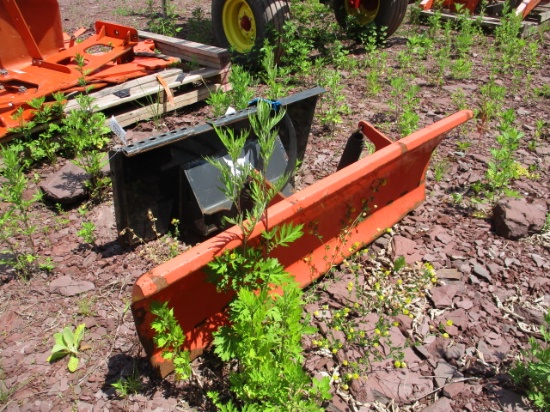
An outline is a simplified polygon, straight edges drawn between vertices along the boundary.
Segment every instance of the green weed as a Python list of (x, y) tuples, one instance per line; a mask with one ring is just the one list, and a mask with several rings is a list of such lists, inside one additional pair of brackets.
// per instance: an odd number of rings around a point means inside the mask
[(540, 326), (540, 332), (542, 336), (542, 342), (534, 337), (529, 337), (529, 348), (522, 352), (523, 360), (517, 362), (510, 372), (515, 383), (526, 391), (528, 398), (532, 401), (534, 405), (542, 410), (548, 410), (550, 406), (550, 332), (548, 328), (550, 325), (550, 310), (544, 317), (547, 326)]
[(69, 327), (65, 327), (62, 332), (54, 334), (55, 344), (52, 349), (51, 354), (47, 359), (48, 362), (54, 362), (68, 355), (69, 356), (68, 369), (70, 372), (74, 372), (78, 369), (80, 352), (79, 351), (82, 340), (84, 336), (85, 328), (85, 324), (80, 324), (75, 328), (74, 333)]
[(0, 187), (0, 201), (6, 203), (7, 207), (0, 214), (0, 243), (8, 247), (1, 252), (7, 257), (0, 258), (0, 264), (6, 264), (14, 268), (20, 279), (27, 280), (37, 268), (49, 271), (54, 268), (50, 258), (44, 258), (37, 255), (33, 236), (36, 232), (36, 228), (31, 219), (32, 208), (42, 197), (41, 192), (37, 191), (29, 200), (24, 195), (29, 186), (29, 181), (21, 164), (17, 146), (10, 146), (6, 148), (1, 147), (0, 155), (3, 159), (3, 165), (0, 169), (0, 174), (5, 180)]
[(488, 193), (494, 202), (503, 192), (509, 195), (515, 194), (509, 188), (511, 181), (518, 177), (518, 165), (515, 159), (515, 153), (524, 134), (515, 128), (513, 124), (515, 117), (513, 108), (503, 113), (501, 122), (499, 126), (499, 133), (496, 138), (497, 146), (490, 149), (492, 159), (489, 163), (486, 177), (488, 189)]
[[(283, 109), (273, 115), (270, 105), (264, 102), (259, 102), (256, 115), (250, 117), (251, 127), (258, 139), (263, 167), (260, 173), (253, 172), (250, 166), (238, 162), (246, 141), (246, 132), (236, 136), (231, 130), (219, 130), (218, 133), (231, 159), (232, 166), (215, 159), (209, 159), (210, 163), (220, 170), (223, 191), (240, 213), (229, 221), (239, 226), (243, 233), (242, 246), (216, 257), (209, 265), (210, 276), (219, 290), (233, 290), (236, 296), (229, 306), (230, 326), (224, 326), (214, 333), (214, 350), (223, 361), (237, 360), (238, 368), (230, 373), (231, 390), (244, 408), (299, 410), (320, 410), (318, 402), (328, 398), (328, 377), (322, 381), (312, 380), (302, 368), (303, 357), (301, 343), (302, 335), (313, 332), (302, 320), (303, 301), (301, 288), (278, 260), (269, 256), (271, 251), (279, 247), (286, 247), (302, 235), (302, 226), (285, 225), (277, 228), (267, 227), (262, 234), (261, 247), (252, 247), (248, 240), (257, 223), (261, 220), (267, 225), (269, 221), (266, 212), (269, 202), (287, 181), (284, 177), (270, 187), (266, 183), (264, 178), (268, 160), (273, 152), (277, 133), (275, 127), (284, 115)], [(253, 201), (252, 209), (244, 211), (240, 198), (243, 190), (247, 190)], [(219, 394), (210, 392), (209, 396), (221, 410), (230, 410), (235, 407), (232, 401), (225, 405), (220, 403)]]
[(160, 303), (155, 301), (151, 305), (151, 313), (156, 317), (151, 323), (151, 328), (155, 331), (154, 342), (159, 349), (163, 349), (162, 357), (173, 362), (176, 378), (182, 380), (189, 379), (192, 374), (192, 370), (190, 362), (189, 352), (182, 349), (185, 338), (183, 331), (174, 316), (173, 309), (168, 308), (168, 302)]
[(249, 102), (254, 98), (254, 92), (252, 88), (254, 83), (251, 74), (242, 66), (233, 64), (229, 78), (232, 85), (232, 90), (226, 92), (221, 89), (211, 93), (209, 98), (207, 99), (207, 103), (212, 106), (212, 109), (214, 117), (218, 117), (224, 115), (229, 107), (232, 107), (237, 110), (242, 110), (248, 107)]
[(78, 236), (82, 238), (85, 242), (93, 246), (93, 247), (97, 247), (95, 243), (97, 239), (96, 230), (95, 224), (92, 222), (82, 222), (81, 227), (81, 228), (77, 233)]
[(187, 25), (189, 28), (185, 38), (191, 41), (206, 44), (211, 44), (212, 38), (212, 27), (211, 29), (212, 23), (211, 19), (207, 18), (202, 8), (200, 7), (195, 7), (191, 13), (191, 17), (187, 21)]
[(176, 7), (172, 4), (172, 0), (162, 1), (162, 11), (160, 14), (154, 10), (153, 2), (148, 0), (148, 6), (149, 20), (147, 24), (149, 31), (171, 37), (177, 37), (177, 34), (183, 29), (176, 25), (178, 17)]

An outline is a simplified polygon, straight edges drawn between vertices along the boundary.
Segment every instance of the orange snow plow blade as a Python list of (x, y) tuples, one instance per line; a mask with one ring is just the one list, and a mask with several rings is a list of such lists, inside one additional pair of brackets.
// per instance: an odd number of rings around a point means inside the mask
[[(444, 134), (473, 117), (472, 111), (464, 110), (397, 141), (393, 142), (365, 121), (359, 124), (362, 133), (376, 145), (376, 152), (340, 170), (269, 207), (268, 212), (270, 227), (291, 223), (304, 225), (304, 235), (288, 248), (275, 250), (273, 254), (297, 280), (303, 288), (382, 234), (425, 200), (425, 178), (431, 154), (442, 140)], [(212, 332), (227, 322), (225, 309), (231, 299), (232, 295), (218, 293), (215, 286), (206, 280), (205, 268), (217, 255), (241, 246), (242, 235), (237, 227), (232, 227), (141, 276), (134, 284), (132, 310), (138, 335), (153, 365), (165, 376), (173, 369), (171, 363), (163, 359), (153, 340), (151, 303), (166, 301), (186, 334), (185, 348), (191, 351), (191, 356), (196, 358), (212, 341)], [(258, 225), (249, 242), (257, 242), (265, 227)]]

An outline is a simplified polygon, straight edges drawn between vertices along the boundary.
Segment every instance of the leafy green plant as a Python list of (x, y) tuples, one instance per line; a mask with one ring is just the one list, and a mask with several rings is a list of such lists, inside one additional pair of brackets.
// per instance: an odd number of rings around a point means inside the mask
[(488, 82), (480, 87), (480, 92), (477, 113), (476, 113), (481, 130), (485, 130), (490, 122), (500, 114), (506, 94), (506, 88), (497, 84), (494, 77), (491, 77)]
[(116, 390), (117, 396), (125, 398), (132, 394), (138, 393), (142, 389), (142, 385), (137, 368), (134, 361), (133, 369), (131, 374), (127, 376), (122, 376), (110, 385)]
[(533, 404), (542, 410), (548, 410), (550, 406), (550, 331), (547, 327), (550, 326), (550, 309), (544, 317), (547, 326), (540, 326), (540, 332), (542, 336), (542, 343), (534, 337), (529, 337), (529, 348), (522, 352), (523, 360), (517, 362), (510, 372), (514, 382), (526, 391), (529, 399), (533, 402)]
[(82, 315), (83, 316), (89, 316), (93, 314), (93, 307), (96, 301), (95, 297), (83, 297), (78, 300), (77, 304), (78, 308), (78, 314)]
[(515, 117), (513, 109), (510, 109), (503, 113), (501, 123), (499, 127), (500, 132), (496, 138), (497, 147), (490, 148), (490, 151), (493, 159), (489, 163), (486, 174), (487, 184), (492, 201), (499, 197), (503, 192), (512, 196), (513, 192), (509, 188), (510, 181), (518, 177), (518, 165), (515, 159), (515, 153), (524, 134), (515, 128), (513, 124)]
[(328, 127), (332, 132), (337, 124), (343, 123), (342, 115), (350, 114), (352, 112), (346, 102), (346, 96), (343, 94), (344, 86), (341, 73), (337, 70), (333, 70), (324, 68), (322, 72), (322, 76), (320, 79), (320, 84), (328, 90), (323, 96), (320, 116), (320, 120), (323, 125)]
[(110, 184), (110, 178), (103, 173), (103, 168), (109, 162), (106, 159), (106, 154), (97, 150), (85, 150), (79, 153), (78, 157), (73, 160), (74, 164), (80, 167), (89, 175), (88, 179), (84, 183), (92, 199), (100, 199)]
[(177, 26), (176, 24), (178, 16), (176, 9), (171, 0), (162, 0), (162, 9), (161, 13), (155, 12), (153, 2), (149, 0), (147, 8), (150, 16), (147, 24), (150, 31), (170, 37), (176, 37), (178, 33), (183, 29)]
[(207, 18), (202, 8), (200, 7), (195, 7), (191, 12), (191, 17), (187, 21), (187, 26), (189, 27), (188, 34), (186, 32), (186, 39), (200, 43), (207, 44), (212, 44), (212, 31), (211, 26), (212, 24), (211, 19)]
[[(229, 306), (230, 325), (220, 328), (214, 335), (215, 352), (225, 361), (236, 359), (239, 367), (230, 374), (231, 389), (245, 410), (249, 408), (265, 410), (319, 410), (318, 401), (328, 398), (328, 378), (322, 381), (312, 380), (302, 368), (303, 357), (301, 339), (304, 334), (314, 332), (302, 321), (303, 298), (301, 289), (293, 277), (285, 271), (281, 263), (268, 255), (276, 248), (287, 246), (302, 235), (302, 227), (289, 225), (273, 228), (268, 226), (267, 206), (275, 194), (287, 183), (284, 177), (270, 186), (264, 180), (267, 164), (273, 152), (277, 133), (275, 127), (284, 115), (283, 109), (273, 115), (269, 104), (260, 100), (256, 115), (250, 118), (251, 126), (258, 139), (262, 164), (259, 173), (254, 172), (250, 166), (238, 161), (246, 143), (247, 133), (236, 135), (231, 130), (219, 130), (218, 133), (232, 161), (227, 163), (216, 159), (207, 160), (221, 171), (222, 189), (228, 198), (232, 200), (240, 214), (227, 220), (238, 225), (243, 233), (242, 246), (224, 253), (213, 260), (209, 266), (210, 276), (219, 290), (233, 290), (236, 296)], [(249, 237), (260, 220), (265, 226), (260, 244), (256, 246), (250, 244)], [(253, 207), (246, 211), (241, 203), (241, 192), (246, 189), (253, 201)], [(223, 410), (231, 410), (235, 407), (232, 400), (226, 405), (220, 404), (218, 393), (208, 393), (212, 400)]]
[(230, 106), (237, 110), (242, 110), (246, 108), (254, 96), (254, 92), (251, 87), (253, 84), (253, 79), (249, 72), (242, 66), (233, 64), (229, 78), (232, 85), (232, 90), (226, 92), (222, 89), (212, 92), (206, 102), (212, 106), (214, 117), (218, 117), (224, 114)]
[(74, 333), (69, 327), (65, 327), (62, 332), (54, 334), (55, 344), (52, 349), (51, 354), (47, 359), (48, 362), (54, 362), (69, 355), (69, 361), (67, 367), (70, 372), (75, 372), (78, 368), (81, 342), (84, 336), (85, 330), (85, 324), (80, 324), (75, 328)]
[(540, 87), (535, 87), (534, 92), (535, 95), (538, 96), (546, 98), (550, 98), (550, 85), (548, 84), (544, 84)]
[(81, 227), (81, 228), (77, 233), (77, 235), (83, 239), (86, 243), (88, 243), (94, 247), (96, 246), (95, 241), (96, 243), (97, 237), (97, 236), (95, 232), (96, 230), (95, 224), (92, 222), (82, 222)]
[(0, 260), (0, 264), (6, 264), (14, 268), (21, 279), (27, 280), (36, 269), (43, 269), (49, 271), (53, 266), (50, 258), (37, 257), (33, 236), (36, 231), (36, 226), (31, 219), (31, 212), (33, 207), (42, 197), (41, 192), (37, 191), (29, 200), (23, 195), (29, 186), (29, 180), (24, 172), (17, 146), (8, 146), (7, 148), (1, 147), (0, 155), (3, 159), (3, 165), (0, 169), (0, 174), (5, 180), (0, 187), (0, 201), (5, 202), (7, 206), (0, 214), (0, 244), (7, 246), (2, 252), (3, 256)]
[(279, 68), (276, 62), (274, 47), (272, 46), (266, 41), (262, 49), (263, 54), (262, 63), (263, 74), (262, 78), (268, 88), (266, 92), (266, 97), (272, 100), (276, 100), (286, 94), (287, 86), (287, 79), (280, 77)]
[(89, 149), (96, 150), (100, 150), (106, 145), (109, 140), (107, 135), (110, 131), (105, 125), (106, 118), (104, 114), (100, 112), (93, 113), (93, 97), (87, 94), (78, 94), (75, 98), (80, 108), (71, 111), (62, 122), (64, 135), (63, 148), (68, 156), (73, 157), (77, 157)]
[(464, 58), (460, 58), (453, 61), (451, 65), (451, 76), (455, 79), (459, 80), (463, 79), (467, 79), (471, 77), (473, 64), (471, 60)]
[(157, 302), (152, 302), (151, 307), (151, 313), (157, 317), (151, 323), (151, 328), (155, 331), (154, 342), (158, 348), (163, 349), (162, 354), (163, 358), (173, 362), (176, 378), (182, 380), (190, 378), (192, 374), (192, 370), (188, 351), (182, 349), (185, 339), (184, 332), (174, 316), (173, 309), (168, 307), (168, 302), (161, 303)]
[(18, 147), (19, 151), (24, 154), (22, 161), (23, 165), (27, 168), (45, 159), (54, 165), (57, 159), (57, 153), (61, 147), (60, 137), (61, 129), (57, 122), (63, 118), (64, 100), (64, 95), (61, 93), (52, 93), (53, 101), (47, 103), (45, 97), (37, 98), (27, 102), (32, 114), (32, 119), (28, 121), (24, 121), (23, 110), (22, 106), (17, 110), (13, 118), (19, 121), (20, 125), (9, 130), (16, 135), (12, 144)]
[(521, 23), (522, 17), (517, 15), (506, 2), (505, 8), (502, 13), (501, 22), (495, 29), (495, 42), (502, 54), (499, 58), (497, 67), (499, 71), (504, 72), (511, 70), (519, 65), (524, 55), (524, 50), (526, 46), (525, 40), (520, 37)]

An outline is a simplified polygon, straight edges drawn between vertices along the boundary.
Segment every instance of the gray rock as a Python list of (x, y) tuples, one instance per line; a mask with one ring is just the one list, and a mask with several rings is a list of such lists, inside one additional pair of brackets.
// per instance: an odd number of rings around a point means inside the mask
[(479, 277), (480, 277), (489, 283), (493, 283), (493, 280), (488, 270), (482, 265), (477, 262), (476, 261), (473, 265), (473, 273)]
[(494, 206), (492, 220), (494, 229), (497, 234), (505, 238), (515, 240), (541, 231), (544, 226), (546, 217), (546, 210), (540, 203), (536, 204), (529, 204), (525, 199), (503, 198)]
[(85, 292), (91, 290), (95, 289), (95, 285), (92, 282), (86, 281), (73, 280), (70, 276), (63, 276), (57, 279), (56, 279), (50, 283), (50, 293), (57, 293), (64, 296), (74, 296)]
[(453, 402), (449, 399), (445, 397), (439, 399), (434, 403), (421, 411), (424, 412), (453, 412), (454, 410), (453, 406)]
[(453, 304), (452, 300), (459, 288), (455, 285), (450, 284), (434, 288), (431, 291), (431, 298), (436, 308), (442, 308), (449, 307)]
[(85, 182), (88, 180), (89, 176), (85, 171), (71, 162), (67, 162), (61, 169), (50, 176), (45, 180), (39, 184), (45, 196), (56, 203), (67, 204), (73, 203), (85, 197), (86, 195), (86, 191)]
[(394, 259), (400, 256), (405, 256), (414, 253), (416, 246), (416, 242), (407, 238), (402, 236), (397, 235), (392, 238), (392, 245), (393, 257)]

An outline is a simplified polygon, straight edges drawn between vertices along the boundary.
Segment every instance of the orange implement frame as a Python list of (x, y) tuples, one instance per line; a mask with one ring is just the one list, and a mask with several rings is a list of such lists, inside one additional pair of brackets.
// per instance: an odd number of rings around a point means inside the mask
[[(2, 45), (0, 49), (0, 138), (12, 128), (19, 126), (21, 122), (31, 120), (34, 112), (28, 104), (33, 99), (48, 96), (58, 91), (67, 92), (82, 89), (82, 81), (96, 88), (149, 74), (154, 70), (178, 63), (179, 59), (165, 57), (155, 58), (153, 41), (138, 42), (138, 34), (136, 29), (107, 22), (95, 22), (96, 34), (80, 43), (75, 43), (73, 39), (65, 39), (61, 26), (61, 19), (57, 0), (0, 0), (0, 32), (2, 36)], [(21, 109), (20, 117), (16, 120), (13, 116)]]
[[(368, 123), (360, 122), (361, 132), (376, 145), (376, 152), (344, 168), (287, 198), (283, 198), (268, 208), (269, 224), (273, 226), (289, 223), (304, 224), (304, 235), (290, 247), (272, 252), (302, 286), (306, 286), (351, 255), (358, 245), (367, 245), (383, 233), (385, 228), (392, 226), (425, 200), (425, 175), (431, 155), (443, 138), (443, 134), (472, 118), (472, 112), (464, 110), (395, 142), (390, 140)], [(168, 301), (186, 335), (185, 346), (195, 358), (212, 342), (212, 332), (227, 322), (224, 310), (231, 299), (231, 295), (217, 293), (215, 285), (207, 282), (204, 269), (217, 255), (240, 246), (242, 235), (238, 228), (232, 227), (141, 276), (134, 284), (132, 310), (138, 335), (152, 363), (164, 376), (172, 370), (172, 365), (161, 357), (153, 342), (151, 303), (156, 301), (161, 302)], [(259, 224), (249, 241), (257, 243), (264, 228)]]
[[(438, 5), (448, 9), (453, 12), (456, 12), (458, 4), (464, 7), (472, 14), (475, 13), (482, 0), (443, 0), (441, 3), (436, 0), (422, 0), (419, 7), (425, 10), (433, 9), (434, 5)], [(515, 13), (525, 19), (527, 16), (542, 0), (524, 0), (515, 8)], [(497, 3), (505, 3), (501, 1)]]

